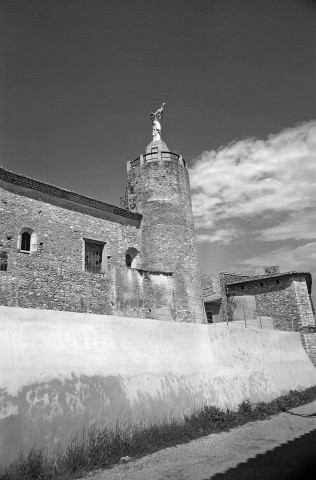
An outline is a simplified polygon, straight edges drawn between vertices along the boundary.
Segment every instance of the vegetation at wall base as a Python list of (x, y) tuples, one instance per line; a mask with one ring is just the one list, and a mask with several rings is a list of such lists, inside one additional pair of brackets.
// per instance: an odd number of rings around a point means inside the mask
[(251, 421), (263, 420), (273, 415), (310, 402), (316, 399), (316, 385), (302, 391), (291, 391), (287, 394), (279, 397), (268, 403), (262, 402), (254, 404), (247, 400), (241, 403), (237, 411), (223, 410), (213, 406), (206, 406), (183, 418), (166, 418), (156, 422), (149, 422), (136, 425), (121, 425), (117, 423), (116, 428), (111, 430), (104, 426), (98, 427), (94, 426), (83, 431), (64, 448), (59, 447), (51, 457), (44, 449), (34, 449), (26, 456), (21, 455), (10, 465), (0, 470), (0, 480), (59, 480), (74, 479), (84, 476), (88, 471), (110, 467), (126, 457), (135, 458), (172, 445), (184, 443), (199, 437), (228, 430)]

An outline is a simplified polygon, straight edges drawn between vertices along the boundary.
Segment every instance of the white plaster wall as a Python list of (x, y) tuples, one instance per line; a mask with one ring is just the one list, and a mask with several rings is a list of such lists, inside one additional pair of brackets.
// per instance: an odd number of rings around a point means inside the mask
[(221, 325), (207, 325), (52, 311), (0, 307), (0, 459), (12, 459), (22, 447), (27, 451), (35, 444), (53, 448), (58, 441), (67, 442), (75, 431), (94, 422), (108, 422), (112, 424), (129, 419), (136, 421), (172, 414), (181, 415), (204, 404), (211, 404), (223, 407), (236, 408), (243, 399), (258, 400), (269, 400), (292, 389), (300, 389), (316, 384), (316, 372), (302, 346), (299, 333), (249, 329), (231, 329)]
[(241, 321), (245, 322), (246, 321), (257, 317), (256, 300), (255, 295), (238, 295), (238, 294), (234, 296), (232, 303), (233, 316), (233, 320)]

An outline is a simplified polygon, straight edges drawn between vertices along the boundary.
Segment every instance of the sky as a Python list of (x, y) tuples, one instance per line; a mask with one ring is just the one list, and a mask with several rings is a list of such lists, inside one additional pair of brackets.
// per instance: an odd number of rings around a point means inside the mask
[(151, 140), (150, 113), (166, 102), (166, 108), (162, 124), (162, 137), (170, 149), (183, 155), (189, 166), (201, 269), (203, 274), (231, 271), (262, 273), (263, 266), (280, 265), (281, 271), (308, 270), (316, 277), (316, 168), (316, 2), (308, 0), (0, 0), (0, 163), (4, 168), (117, 205), (125, 192), (126, 162), (139, 156)]

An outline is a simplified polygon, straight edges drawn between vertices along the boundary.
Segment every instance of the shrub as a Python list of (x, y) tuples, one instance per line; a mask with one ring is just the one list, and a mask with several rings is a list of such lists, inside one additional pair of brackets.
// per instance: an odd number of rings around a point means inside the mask
[(238, 413), (244, 416), (250, 415), (252, 412), (252, 405), (250, 401), (248, 400), (246, 400), (239, 404), (238, 409)]

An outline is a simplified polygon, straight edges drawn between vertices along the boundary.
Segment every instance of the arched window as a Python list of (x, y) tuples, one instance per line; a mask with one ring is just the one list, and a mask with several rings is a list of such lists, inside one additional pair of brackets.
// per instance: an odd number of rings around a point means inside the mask
[(139, 252), (136, 248), (132, 247), (131, 247), (127, 249), (125, 259), (127, 268), (136, 268), (138, 259), (139, 259)]
[(35, 232), (30, 228), (26, 227), (21, 230), (19, 237), (18, 243), (18, 247), (20, 251), (25, 253), (29, 253), (37, 251), (37, 236)]
[(21, 236), (21, 250), (24, 251), (30, 251), (31, 241), (31, 236), (29, 232), (24, 231)]

